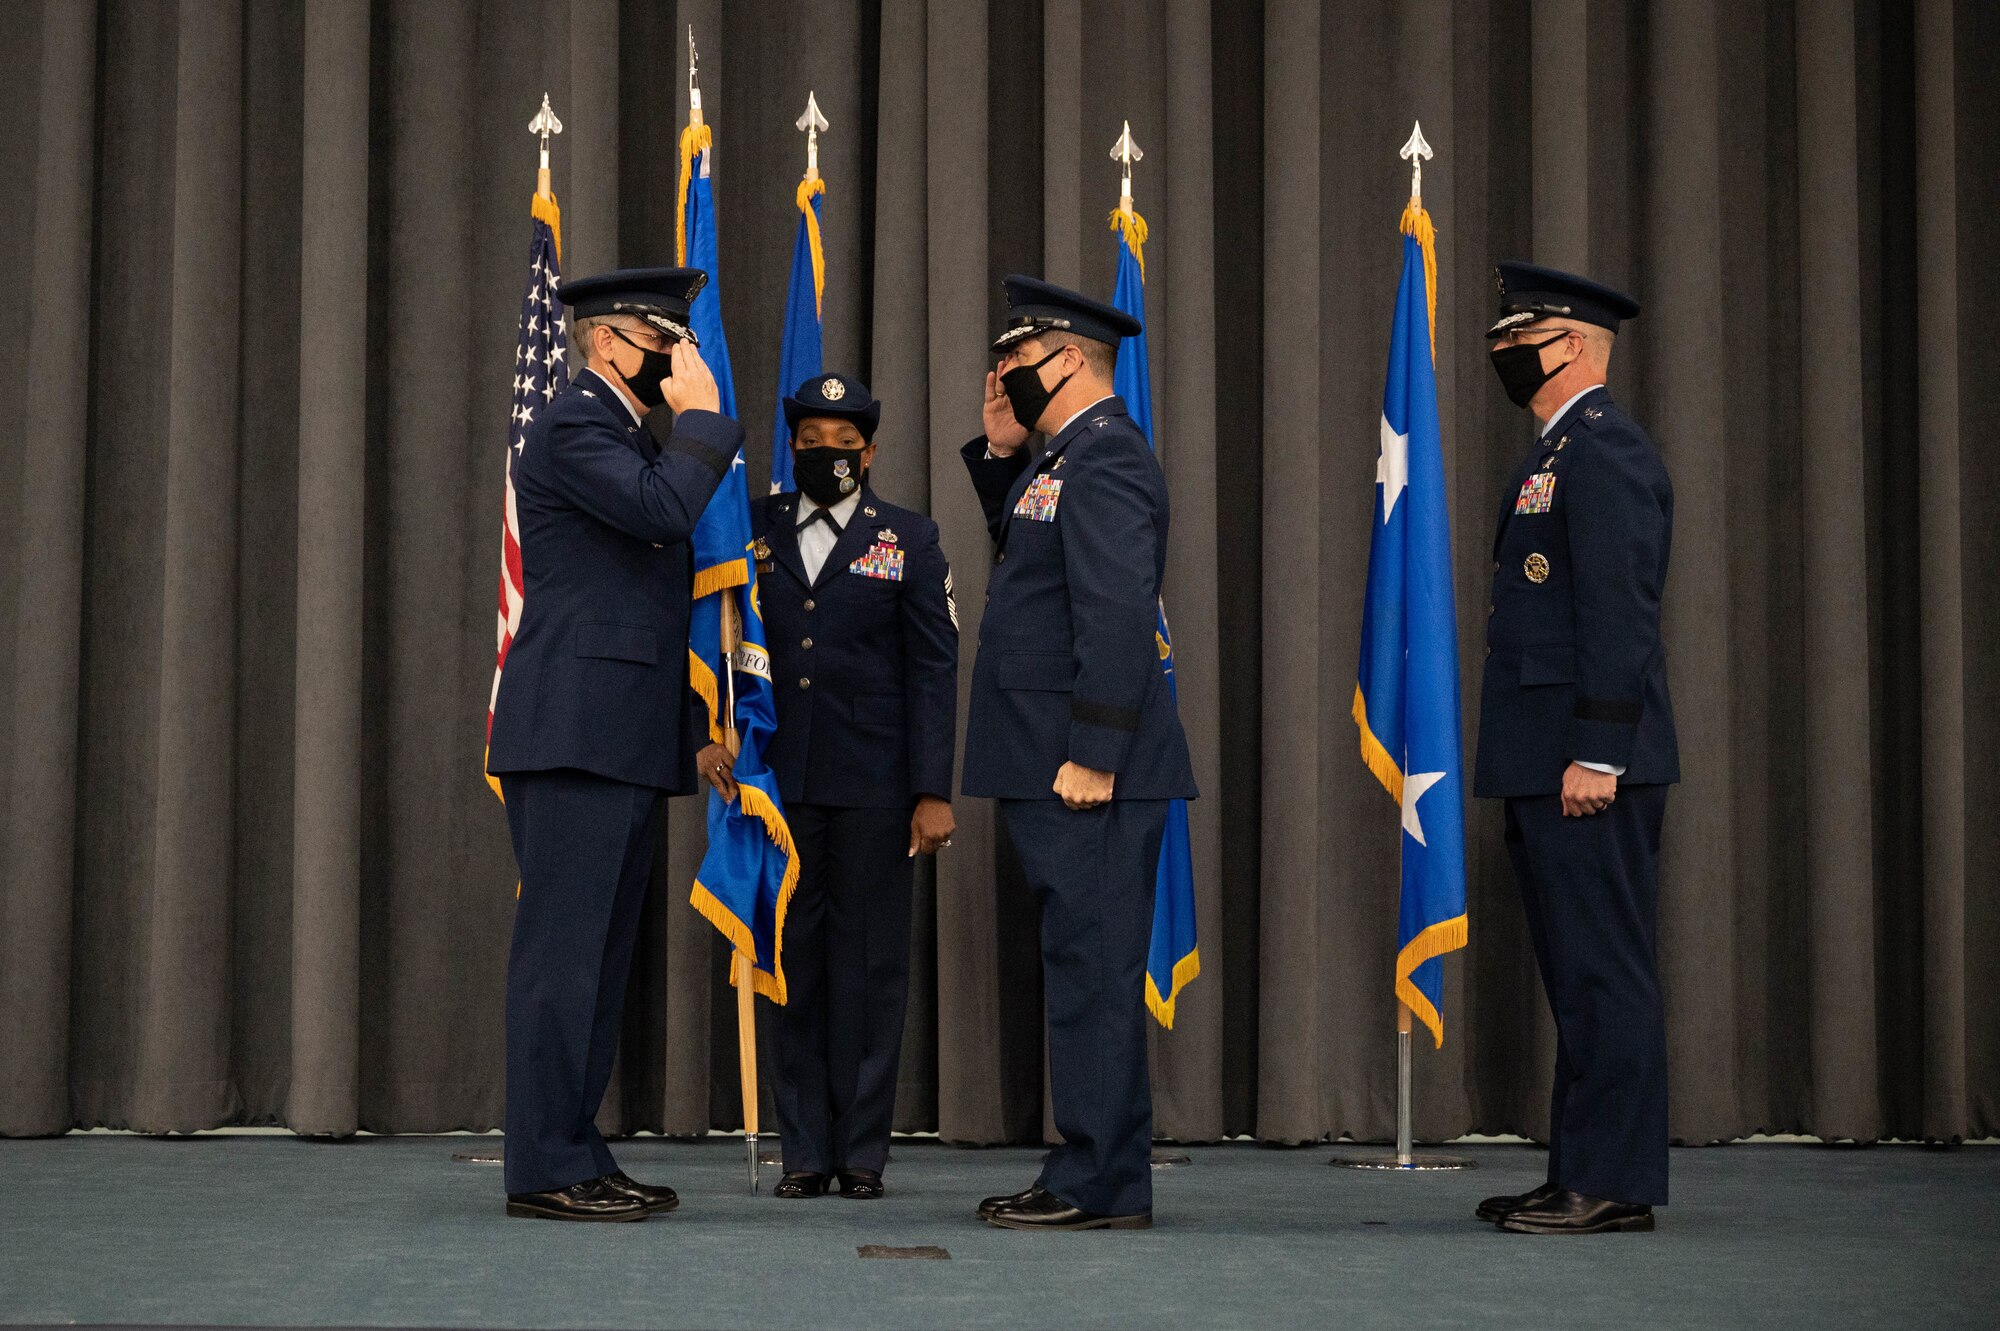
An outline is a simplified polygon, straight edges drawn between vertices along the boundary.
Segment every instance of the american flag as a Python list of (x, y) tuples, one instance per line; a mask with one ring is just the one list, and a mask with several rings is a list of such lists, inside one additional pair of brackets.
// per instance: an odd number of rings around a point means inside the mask
[[(553, 195), (535, 196), (529, 270), (522, 301), (513, 381), (503, 518), (503, 549), (499, 582), (496, 668), (489, 703), (487, 730), (489, 743), (494, 709), (510, 645), (519, 626), (525, 590), (515, 488), (511, 469), (524, 448), (533, 419), (568, 381), (565, 336), (553, 293), (559, 280), (559, 216)], [(487, 777), (498, 794), (498, 781)]]

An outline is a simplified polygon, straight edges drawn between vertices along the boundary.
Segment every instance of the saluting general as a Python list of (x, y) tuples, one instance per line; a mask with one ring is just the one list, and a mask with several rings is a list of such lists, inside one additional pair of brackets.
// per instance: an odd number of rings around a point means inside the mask
[[(1000, 359), (986, 380), (983, 435), (962, 451), (996, 548), (973, 675), (962, 789), (966, 795), (993, 797), (1040, 910), (1051, 1101), (1061, 1143), (1049, 1153), (1036, 1183), (1019, 1193), (985, 1200), (978, 1213), (990, 1223), (1007, 1229), (1141, 1229), (1151, 1227), (1151, 1101), (1145, 1027), (1144, 984), (1158, 857), (1170, 800), (1196, 796), (1185, 736), (1158, 655), (1156, 629), (1169, 532), (1169, 497), (1159, 462), (1110, 389), (1119, 341), (1142, 331), (1138, 321), (1112, 306), (1032, 278), (1013, 276), (1004, 281), (1011, 319), (991, 349)], [(1027, 449), (1035, 430), (1048, 437), (1039, 457)]]
[(788, 1001), (777, 1013), (775, 1098), (786, 1170), (774, 1194), (791, 1200), (822, 1196), (835, 1184), (849, 1200), (883, 1196), (908, 991), (914, 858), (947, 845), (954, 829), (950, 798), (956, 721), (958, 632), (948, 566), (931, 519), (881, 499), (868, 483), (882, 407), (858, 378), (823, 372), (806, 381), (783, 403), (797, 488), (763, 500), (753, 542), (761, 606), (776, 688), (777, 726), (764, 754), (778, 781), (801, 868), (783, 928)]
[[(521, 881), (507, 979), (505, 1184), (510, 1216), (599, 1221), (640, 1219), (676, 1206), (673, 1189), (637, 1184), (620, 1170), (594, 1122), (612, 1070), (632, 953), (653, 857), (661, 795), (688, 792), (696, 783), (692, 746), (707, 730), (695, 717), (686, 664), (692, 578), (690, 535), (740, 447), (742, 429), (719, 411), (719, 393), (687, 326), (689, 303), (706, 279), (698, 269), (624, 270), (565, 283), (555, 293), (569, 309), (588, 366), (534, 419), (512, 468), (526, 593), (495, 704), (487, 770), (499, 778)], [(671, 440), (663, 450), (642, 423), (661, 404), (676, 415)]]
[(1609, 358), (1620, 323), (1640, 313), (1636, 300), (1588, 279), (1524, 263), (1500, 264), (1501, 315), (1490, 331), (1492, 364), (1511, 400), (1536, 416), (1537, 437), (1505, 491), (1497, 535), (1474, 794), (1505, 800), (1506, 838), (1558, 1037), (1547, 1182), (1527, 1195), (1487, 1199), (1477, 1213), (1508, 1231), (1551, 1234), (1653, 1229), (1653, 1207), (1668, 1201), (1667, 1061), (1656, 946), (1659, 853), (1668, 788), (1680, 778), (1660, 619), (1672, 533), (1672, 490), (1664, 463), (1647, 435), (1605, 388)]

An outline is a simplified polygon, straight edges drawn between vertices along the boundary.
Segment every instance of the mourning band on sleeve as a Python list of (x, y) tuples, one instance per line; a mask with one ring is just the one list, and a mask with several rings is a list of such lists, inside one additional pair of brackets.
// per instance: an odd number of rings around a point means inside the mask
[(1071, 710), (1073, 722), (1127, 732), (1136, 732), (1140, 717), (1138, 710), (1093, 703), (1073, 697)]
[(1642, 708), (1641, 702), (1629, 700), (1613, 700), (1578, 697), (1573, 711), (1576, 720), (1628, 725), (1635, 725), (1641, 720)]
[(719, 478), (726, 478), (733, 462), (733, 456), (724, 455), (691, 436), (676, 431), (667, 445), (667, 451), (687, 455), (710, 469)]

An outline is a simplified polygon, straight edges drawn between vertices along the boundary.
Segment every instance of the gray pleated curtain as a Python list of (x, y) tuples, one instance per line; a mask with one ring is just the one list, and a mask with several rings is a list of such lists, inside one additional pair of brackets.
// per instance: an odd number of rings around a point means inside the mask
[[(0, 70), (28, 122), (0, 140), (0, 221), (20, 297), (0, 336), (0, 892), (0, 1134), (275, 1122), (313, 1133), (488, 1128), (501, 1120), (502, 988), (514, 875), (501, 811), (478, 774), (492, 657), (506, 402), (535, 162), (526, 124), (546, 88), (567, 128), (554, 145), (568, 272), (670, 261), (690, 22), (716, 145), (722, 293), (756, 485), (763, 483), (807, 89), (826, 111), (827, 353), (886, 400), (878, 487), (941, 521), (974, 653), (987, 543), (961, 467), (1006, 271), (1110, 290), (1119, 124), (1139, 139), (1158, 446), (1175, 498), (1168, 602), (1202, 799), (1193, 807), (1202, 969), (1155, 1049), (1158, 1131), (1175, 1139), (1381, 1137), (1392, 1129), (1397, 816), (1356, 755), (1351, 701), (1409, 122), (1437, 148), (1423, 185), (1439, 234), (1438, 362), (1471, 748), (1493, 512), (1530, 430), (1483, 365), (1494, 258), (1526, 255), (1628, 286), (1648, 307), (1619, 342), (1612, 386), (1660, 441), (1679, 496), (1666, 628), (1687, 779), (1669, 803), (1661, 922), (1677, 1138), (1700, 1143), (1760, 1130), (1946, 1138), (2000, 1131), (2000, 832), (1981, 802), (1999, 788), (2000, 370), (1981, 320), (1998, 305), (2000, 12), (1975, 0), (1554, 0), (827, 2), (12, 0)], [(956, 846), (922, 877), (900, 1125), (970, 1142), (1032, 1140), (1044, 1129), (1034, 912), (984, 801), (959, 801)], [(1543, 1131), (1551, 1036), (1491, 804), (1469, 805), (1471, 948), (1446, 960), (1447, 1045), (1418, 1056), (1417, 1131)], [(607, 1122), (684, 1133), (741, 1122), (721, 947), (684, 899), (702, 843), (696, 802), (672, 804)]]

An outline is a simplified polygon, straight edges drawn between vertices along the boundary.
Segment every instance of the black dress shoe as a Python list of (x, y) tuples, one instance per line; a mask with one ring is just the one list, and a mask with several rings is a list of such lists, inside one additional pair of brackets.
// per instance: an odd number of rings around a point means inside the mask
[(1507, 1232), (1538, 1234), (1586, 1234), (1610, 1232), (1652, 1232), (1656, 1225), (1649, 1205), (1624, 1203), (1589, 1197), (1569, 1190), (1559, 1190), (1546, 1200), (1531, 1206), (1509, 1212), (1499, 1220), (1498, 1227)]
[(509, 1194), (506, 1210), (508, 1216), (518, 1218), (542, 1218), (560, 1220), (610, 1222), (643, 1220), (648, 1213), (644, 1204), (636, 1198), (615, 1188), (601, 1177), (550, 1191)]
[(615, 1190), (639, 1201), (650, 1215), (670, 1212), (678, 1207), (677, 1193), (671, 1187), (643, 1185), (637, 1182), (620, 1170), (606, 1176), (603, 1181)]
[(1002, 1204), (985, 1218), (987, 1223), (1004, 1229), (1042, 1231), (1062, 1231), (1100, 1229), (1151, 1229), (1151, 1213), (1125, 1216), (1098, 1215), (1084, 1211), (1045, 1191), (1038, 1196), (1016, 1203)]
[(880, 1172), (850, 1169), (838, 1171), (839, 1190), (842, 1197), (863, 1200), (879, 1199), (885, 1194)]
[(1479, 1203), (1475, 1211), (1476, 1218), (1482, 1221), (1496, 1222), (1508, 1213), (1545, 1202), (1554, 1196), (1559, 1190), (1554, 1183), (1546, 1183), (1528, 1193), (1519, 1195), (1506, 1195), (1491, 1197)]
[(772, 1192), (774, 1197), (785, 1199), (801, 1199), (821, 1196), (828, 1191), (830, 1181), (827, 1175), (806, 1171), (794, 1171), (785, 1173)]
[(983, 1220), (990, 1218), (996, 1210), (1004, 1206), (1016, 1205), (1030, 1201), (1046, 1194), (1038, 1182), (1028, 1188), (1014, 1194), (984, 1198), (979, 1204), (977, 1210), (978, 1217)]

